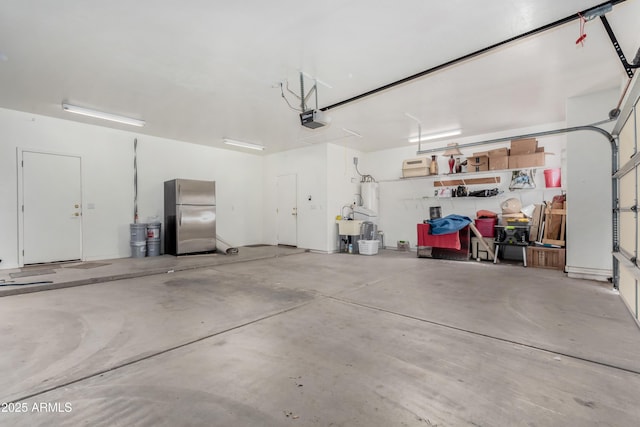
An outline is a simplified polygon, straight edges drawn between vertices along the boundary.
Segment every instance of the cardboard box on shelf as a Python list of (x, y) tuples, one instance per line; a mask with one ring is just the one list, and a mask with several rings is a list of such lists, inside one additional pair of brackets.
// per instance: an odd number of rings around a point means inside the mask
[(509, 154), (509, 149), (505, 147), (501, 148), (495, 149), (488, 151), (488, 155), (490, 158), (493, 157), (499, 157), (508, 156)]
[(528, 138), (526, 139), (512, 140), (510, 147), (510, 155), (513, 156), (521, 155), (530, 154), (536, 153), (537, 149), (537, 140), (534, 138)]
[(426, 158), (416, 158), (414, 159), (408, 159), (403, 161), (402, 173), (404, 178), (410, 177), (429, 176), (429, 164)]
[(474, 153), (474, 157), (467, 157), (467, 168), (468, 172), (474, 172), (489, 171), (489, 157), (486, 155), (475, 155), (481, 153)]
[(490, 156), (489, 159), (489, 170), (499, 170), (508, 169), (509, 167), (509, 157), (507, 156)]
[(537, 167), (541, 167), (545, 166), (545, 152), (536, 152), (531, 154), (514, 155), (508, 156), (508, 169), (519, 169)]

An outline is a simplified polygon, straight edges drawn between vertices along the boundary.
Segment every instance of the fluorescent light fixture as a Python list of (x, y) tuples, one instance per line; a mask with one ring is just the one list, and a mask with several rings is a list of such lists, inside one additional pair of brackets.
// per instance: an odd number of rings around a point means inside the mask
[(247, 142), (239, 141), (226, 138), (223, 138), (223, 143), (229, 145), (245, 148), (257, 150), (263, 150), (266, 148), (262, 145)]
[(461, 128), (460, 129), (454, 130), (433, 134), (423, 135), (419, 137), (418, 136), (409, 138), (409, 143), (416, 143), (436, 139), (453, 136), (460, 135), (462, 132)]
[(135, 126), (141, 127), (145, 125), (145, 121), (143, 120), (137, 119), (94, 110), (69, 104), (62, 103), (62, 107), (65, 111), (82, 115), (101, 119), (130, 125)]

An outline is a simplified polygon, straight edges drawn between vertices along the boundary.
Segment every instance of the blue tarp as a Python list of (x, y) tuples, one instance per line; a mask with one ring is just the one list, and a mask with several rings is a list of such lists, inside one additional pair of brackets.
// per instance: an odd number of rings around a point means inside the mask
[(468, 217), (459, 215), (453, 215), (453, 214), (445, 217), (426, 221), (430, 226), (430, 233), (433, 235), (449, 234), (461, 230), (473, 221)]

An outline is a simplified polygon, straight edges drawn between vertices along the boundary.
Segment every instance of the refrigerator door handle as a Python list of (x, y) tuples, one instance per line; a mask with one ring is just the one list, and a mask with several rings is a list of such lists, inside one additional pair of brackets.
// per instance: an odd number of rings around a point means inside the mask
[(179, 218), (179, 226), (182, 226), (182, 216), (183, 214), (181, 210)]
[(181, 186), (182, 185), (178, 184), (178, 195), (177, 200), (179, 201), (183, 200), (181, 198)]

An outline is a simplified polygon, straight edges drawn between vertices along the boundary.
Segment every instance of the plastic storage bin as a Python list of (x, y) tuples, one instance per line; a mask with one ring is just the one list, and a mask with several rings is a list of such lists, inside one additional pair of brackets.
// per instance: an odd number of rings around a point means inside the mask
[(495, 230), (494, 228), (497, 223), (497, 218), (479, 218), (475, 220), (475, 225), (478, 230), (483, 237), (495, 237)]
[(359, 253), (362, 255), (374, 255), (378, 253), (379, 240), (358, 240)]

